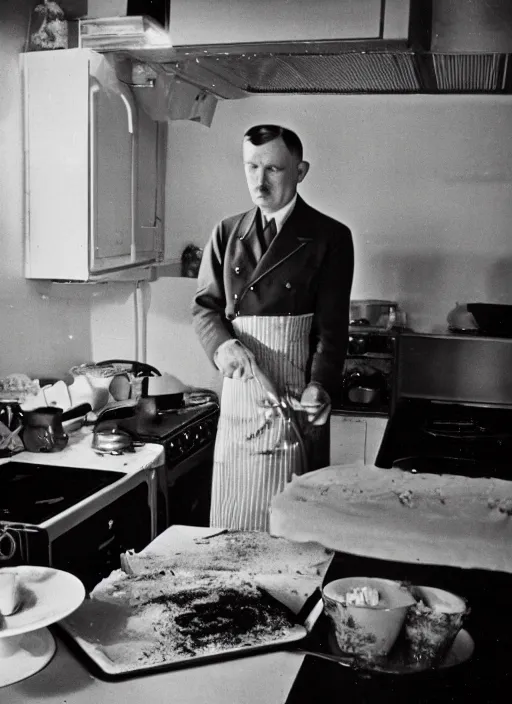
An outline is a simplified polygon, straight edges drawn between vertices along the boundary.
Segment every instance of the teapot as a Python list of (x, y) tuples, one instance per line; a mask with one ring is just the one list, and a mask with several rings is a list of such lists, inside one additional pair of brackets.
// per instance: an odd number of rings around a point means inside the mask
[(22, 432), (22, 440), (26, 450), (33, 452), (51, 452), (60, 451), (64, 449), (68, 442), (68, 436), (65, 432), (62, 423), (62, 419), (63, 409), (56, 407), (40, 407), (29, 411), (25, 411), (23, 417), (23, 422), (24, 428)]

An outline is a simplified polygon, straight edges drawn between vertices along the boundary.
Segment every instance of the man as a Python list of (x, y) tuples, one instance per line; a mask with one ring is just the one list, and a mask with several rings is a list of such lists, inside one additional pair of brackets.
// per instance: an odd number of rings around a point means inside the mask
[[(245, 132), (243, 143), (244, 170), (254, 209), (225, 219), (215, 229), (203, 255), (192, 309), (195, 329), (209, 358), (224, 375), (219, 425), (216, 439), (210, 524), (240, 530), (268, 530), (268, 507), (273, 496), (296, 474), (329, 464), (328, 422), (331, 396), (339, 392), (348, 337), (349, 309), (354, 259), (351, 232), (346, 226), (308, 206), (297, 193), (297, 185), (303, 181), (309, 170), (298, 135), (277, 125), (258, 125)], [(301, 422), (301, 434), (274, 400), (285, 398)]]

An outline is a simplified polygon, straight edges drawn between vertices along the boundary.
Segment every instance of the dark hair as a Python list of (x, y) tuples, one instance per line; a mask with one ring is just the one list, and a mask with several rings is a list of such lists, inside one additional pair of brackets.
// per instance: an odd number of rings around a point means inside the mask
[(254, 146), (259, 146), (281, 137), (288, 150), (302, 162), (303, 156), (303, 146), (301, 141), (297, 134), (290, 130), (281, 126), (268, 124), (269, 125), (258, 125), (252, 127), (245, 132), (244, 139), (250, 141)]

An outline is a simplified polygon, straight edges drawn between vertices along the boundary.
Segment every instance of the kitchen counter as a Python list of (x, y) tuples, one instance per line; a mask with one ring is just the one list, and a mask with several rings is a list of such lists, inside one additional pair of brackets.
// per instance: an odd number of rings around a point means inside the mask
[[(88, 704), (95, 701), (104, 704), (140, 704), (145, 701), (154, 704), (203, 704), (206, 700), (210, 704), (284, 704), (302, 665), (305, 656), (298, 653), (275, 650), (255, 656), (228, 659), (214, 663), (191, 666), (185, 668), (115, 680), (95, 677), (90, 671), (83, 653), (58, 626), (52, 626), (51, 630), (57, 640), (57, 651), (51, 662), (40, 672), (20, 682), (0, 689), (0, 704), (36, 704)], [(164, 553), (188, 542), (193, 536), (205, 536), (209, 529), (191, 527), (173, 526), (156, 538), (143, 552)]]
[(0, 689), (0, 700), (2, 704), (87, 704), (94, 702), (101, 704), (203, 704), (275, 704), (284, 704), (305, 656), (289, 652), (275, 652), (151, 675), (140, 676), (117, 682), (100, 680), (91, 675), (61, 639), (57, 638), (57, 651), (52, 661), (42, 671), (23, 681)]
[(164, 463), (164, 454), (162, 446), (158, 444), (148, 443), (131, 453), (127, 452), (120, 455), (99, 455), (92, 448), (92, 427), (88, 426), (70, 433), (68, 443), (64, 449), (58, 452), (38, 453), (24, 451), (9, 457), (0, 458), (0, 465), (12, 461), (38, 464), (117, 471), (132, 474), (148, 467), (153, 467)]

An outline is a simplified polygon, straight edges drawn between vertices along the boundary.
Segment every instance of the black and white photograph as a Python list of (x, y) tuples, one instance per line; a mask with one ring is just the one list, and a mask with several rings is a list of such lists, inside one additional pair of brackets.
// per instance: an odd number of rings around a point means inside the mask
[(461, 704), (494, 704), (505, 700), (512, 684), (512, 265), (512, 0), (0, 0), (0, 398), (0, 704)]

